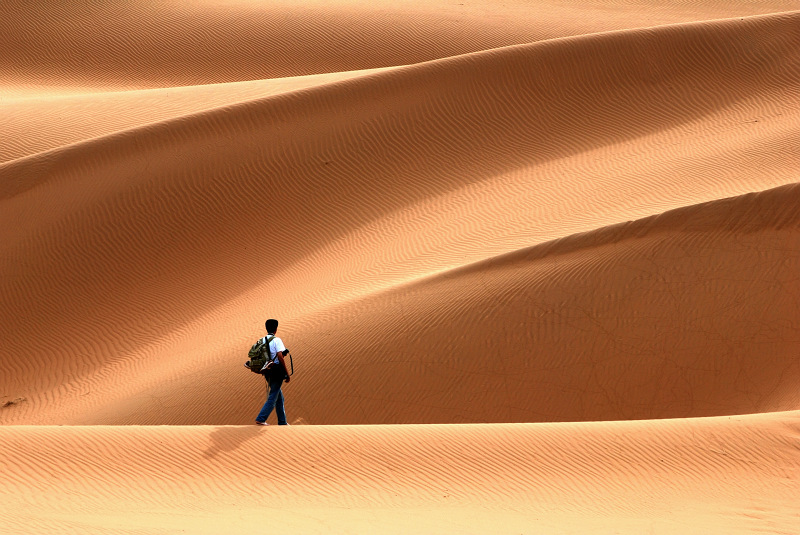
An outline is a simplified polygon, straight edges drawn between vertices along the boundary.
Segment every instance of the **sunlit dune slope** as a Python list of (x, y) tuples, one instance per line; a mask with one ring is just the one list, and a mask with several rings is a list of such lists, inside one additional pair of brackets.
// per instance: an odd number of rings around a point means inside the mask
[(30, 2), (10, 0), (3, 3), (3, 16), (0, 20), (0, 82), (12, 95), (41, 94), (64, 90), (133, 89), (228, 82), (345, 71), (410, 64), (482, 50), (564, 36), (707, 19), (753, 15), (797, 9), (797, 0), (772, 0), (768, 2), (721, 2), (717, 0), (676, 4), (672, 2), (633, 3), (592, 0), (579, 3), (508, 1), (449, 2), (441, 1), (368, 2), (286, 1), (255, 2), (244, 0), (185, 2)]
[[(467, 369), (484, 374), (489, 354), (462, 362), (468, 329), (483, 330), (481, 307), (508, 300), (533, 284), (542, 267), (485, 269), (468, 277), (491, 275), (492, 293), (473, 282), (467, 291), (457, 285), (403, 312), (392, 300), (415, 299), (412, 285), (380, 296), (370, 314), (362, 314), (363, 297), (438, 272), (573, 234), (695, 203), (797, 181), (798, 14), (785, 14), (562, 39), (440, 60), (199, 112), (0, 164), (1, 241), (0, 320), (4, 326), (2, 395), (28, 401), (3, 411), (3, 419), (14, 422), (102, 421), (191, 423), (242, 422), (259, 386), (242, 386), (239, 357), (265, 315), (279, 315), (295, 348), (306, 350), (300, 410), (310, 421), (501, 421), (616, 418), (711, 414), (786, 408), (788, 393), (769, 394), (789, 343), (778, 336), (777, 366), (766, 368), (764, 381), (753, 386), (757, 400), (716, 387), (703, 397), (666, 403), (645, 382), (658, 366), (630, 373), (625, 388), (607, 384), (608, 376), (587, 365), (575, 384), (553, 375), (554, 384), (531, 395), (528, 384), (514, 383), (522, 352), (545, 351), (541, 366), (566, 370), (548, 331), (499, 334), (502, 351), (516, 351), (496, 392), (511, 392), (504, 410), (463, 411), (465, 396), (478, 406), (482, 395), (458, 375)], [(409, 364), (402, 373), (452, 373), (438, 381), (463, 382), (435, 394), (451, 408), (360, 399), (361, 412), (338, 411), (322, 396), (334, 365), (327, 346), (334, 326), (352, 330), (345, 365), (365, 364), (368, 357)], [(601, 246), (595, 258), (579, 258), (587, 272), (577, 277), (557, 265), (539, 291), (548, 296), (547, 307), (537, 308), (538, 293), (517, 304), (517, 321), (562, 310), (573, 285), (593, 277), (592, 300), (607, 292), (622, 308), (634, 274)], [(576, 337), (584, 355), (624, 368), (639, 363), (636, 347), (647, 349), (677, 383), (666, 383), (682, 395), (697, 387), (683, 384), (681, 366), (728, 367), (722, 343), (717, 345), (722, 363), (672, 355), (653, 341), (628, 347), (607, 333), (607, 340)], [(792, 248), (776, 247), (757, 253), (724, 225), (704, 238), (747, 260), (726, 270), (774, 269), (782, 276), (793, 268)], [(648, 255), (674, 255), (676, 285), (692, 278), (680, 270), (710, 270), (707, 249), (675, 230), (668, 249), (646, 240), (637, 273), (647, 276)], [(627, 314), (631, 323), (651, 315), (649, 307), (636, 311), (574, 301), (568, 314)], [(657, 309), (678, 333), (685, 324), (686, 304), (675, 301), (675, 308)], [(58, 340), (59, 351), (49, 366), (36, 365), (40, 347), (30, 341)], [(428, 307), (438, 308), (441, 335), (414, 322)], [(372, 387), (394, 384), (396, 369), (364, 371)], [(759, 348), (737, 344), (731, 357), (747, 371)], [(656, 279), (634, 298), (643, 306), (666, 289)], [(429, 361), (408, 355), (410, 349), (425, 355), (431, 344), (419, 344), (419, 334), (443, 343)], [(684, 333), (687, 350), (704, 351), (700, 329)], [(728, 334), (745, 316), (738, 308), (721, 319)], [(620, 400), (638, 391), (639, 404), (601, 401), (618, 387)], [(683, 340), (656, 330), (652, 321), (641, 331), (651, 339)], [(556, 400), (575, 398), (574, 388), (595, 394), (562, 407)], [(762, 232), (767, 244), (785, 237), (769, 225)], [(731, 285), (731, 292), (749, 292), (752, 280)], [(762, 295), (748, 293), (740, 299), (760, 307)], [(566, 336), (572, 324), (552, 321)], [(602, 279), (610, 267), (616, 269), (611, 283)], [(785, 295), (770, 285), (763, 295)], [(693, 258), (678, 252), (694, 246)]]
[(77, 142), (149, 124), (245, 101), (303, 89), (367, 74), (375, 71), (370, 70), (251, 81), (197, 86), (160, 88), (145, 90), (56, 95), (0, 100), (0, 121), (3, 125), (4, 135), (0, 140), (0, 163)]
[(793, 533), (798, 524), (800, 415), (793, 412), (724, 418), (658, 421), (460, 426), (303, 426), (287, 428), (227, 427), (1, 427), (3, 484), (0, 488), (0, 523), (12, 533), (70, 532), (91, 533), (212, 533), (263, 530), (267, 518), (270, 531), (374, 533), (440, 532), (545, 533)]

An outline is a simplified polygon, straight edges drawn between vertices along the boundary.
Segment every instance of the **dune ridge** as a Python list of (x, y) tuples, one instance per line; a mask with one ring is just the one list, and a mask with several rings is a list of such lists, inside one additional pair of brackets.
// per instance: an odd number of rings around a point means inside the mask
[(797, 10), (796, 0), (773, 0), (756, 4), (722, 3), (717, 0), (689, 3), (655, 2), (645, 6), (620, 2), (587, 1), (575, 6), (556, 1), (538, 2), (534, 9), (528, 2), (478, 2), (454, 4), (446, 2), (403, 2), (396, 5), (315, 1), (302, 3), (275, 1), (255, 4), (247, 1), (181, 3), (71, 4), (41, 2), (34, 5), (16, 0), (5, 3), (2, 42), (4, 53), (0, 81), (13, 95), (46, 94), (73, 89), (78, 92), (197, 85), (346, 71), (411, 64), (488, 49), (571, 35), (728, 17), (738, 17)]
[[(377, 70), (368, 70), (282, 78), (181, 87), (158, 88), (142, 90), (29, 97), (0, 101), (0, 116), (3, 120), (6, 136), (0, 140), (0, 163), (55, 148), (117, 132), (218, 107), (364, 75)], [(51, 118), (55, 115), (60, 120), (54, 124)]]

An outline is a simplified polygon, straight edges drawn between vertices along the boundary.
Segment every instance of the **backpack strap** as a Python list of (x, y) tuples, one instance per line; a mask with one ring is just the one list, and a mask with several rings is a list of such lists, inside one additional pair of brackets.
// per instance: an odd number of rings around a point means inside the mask
[(275, 335), (271, 335), (268, 340), (267, 337), (263, 337), (265, 350), (266, 351), (270, 354), (268, 361), (273, 362), (273, 360), (271, 356), (271, 353), (269, 353), (269, 345), (271, 342), (275, 337)]

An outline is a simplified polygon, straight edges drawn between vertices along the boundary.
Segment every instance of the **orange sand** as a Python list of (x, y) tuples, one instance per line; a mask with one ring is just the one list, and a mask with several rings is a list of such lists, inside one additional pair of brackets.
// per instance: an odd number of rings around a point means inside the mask
[[(386, 533), (800, 533), (800, 27), (800, 1), (741, 2), (487, 2), (228, 2), (8, 3), (0, 19), (0, 368), (0, 533), (230, 533), (254, 531)], [(285, 390), (291, 428), (252, 426), (264, 397), (264, 383), (241, 367), (267, 316), (281, 319), (279, 333), (295, 357), (298, 373)], [(284, 467), (252, 468), (251, 458), (272, 456)]]

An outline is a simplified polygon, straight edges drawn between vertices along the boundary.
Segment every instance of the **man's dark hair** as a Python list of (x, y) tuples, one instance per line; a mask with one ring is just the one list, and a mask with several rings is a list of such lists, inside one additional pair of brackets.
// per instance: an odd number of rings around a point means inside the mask
[(266, 329), (269, 334), (273, 334), (276, 332), (278, 325), (278, 320), (274, 319), (268, 319), (265, 323), (265, 327)]

